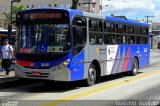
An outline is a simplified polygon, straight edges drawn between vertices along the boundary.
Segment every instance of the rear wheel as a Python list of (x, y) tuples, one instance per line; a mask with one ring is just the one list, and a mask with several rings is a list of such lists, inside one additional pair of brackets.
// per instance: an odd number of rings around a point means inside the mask
[(137, 75), (138, 71), (138, 62), (136, 58), (134, 58), (132, 65), (132, 69), (130, 73), (130, 75), (134, 76)]
[(95, 84), (96, 83), (96, 79), (97, 75), (96, 77), (97, 73), (96, 75), (96, 69), (94, 64), (92, 63), (89, 68), (88, 72), (88, 76), (86, 80), (85, 81), (87, 86), (91, 86)]

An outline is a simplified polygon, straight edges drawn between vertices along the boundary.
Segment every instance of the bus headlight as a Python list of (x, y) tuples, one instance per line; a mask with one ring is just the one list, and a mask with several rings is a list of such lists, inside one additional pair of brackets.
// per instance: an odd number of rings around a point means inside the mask
[(65, 67), (69, 64), (70, 60), (71, 59), (68, 59), (63, 62), (63, 66), (65, 66)]
[(62, 63), (61, 64), (54, 67), (52, 67), (52, 69), (53, 71), (62, 69), (66, 67), (67, 67), (68, 63), (69, 65), (70, 59), (68, 59), (66, 60)]

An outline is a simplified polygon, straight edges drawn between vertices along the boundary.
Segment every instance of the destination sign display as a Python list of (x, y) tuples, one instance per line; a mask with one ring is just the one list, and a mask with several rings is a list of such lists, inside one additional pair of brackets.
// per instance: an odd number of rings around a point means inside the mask
[(24, 15), (23, 19), (24, 19), (28, 16), (26, 15), (30, 15), (30, 18), (33, 19), (59, 19), (60, 18), (61, 19), (62, 18), (62, 14), (59, 12), (55, 12), (53, 13), (40, 13), (28, 14)]
[(32, 24), (36, 23), (34, 24), (39, 23), (37, 24), (42, 23), (57, 23), (61, 22), (65, 23), (64, 22), (68, 23), (69, 21), (69, 16), (68, 12), (64, 11), (44, 11), (46, 12), (42, 11), (44, 12), (37, 12), (21, 13), (17, 15), (17, 21), (15, 22), (26, 24)]

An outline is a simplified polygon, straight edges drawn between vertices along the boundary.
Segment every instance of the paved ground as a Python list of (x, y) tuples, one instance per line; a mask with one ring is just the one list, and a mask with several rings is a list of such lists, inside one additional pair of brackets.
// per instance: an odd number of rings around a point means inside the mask
[(8, 76), (5, 75), (5, 71), (1, 71), (3, 72), (0, 72), (0, 78), (3, 79), (1, 78), (13, 77), (15, 76), (14, 71), (12, 71), (8, 74), (10, 75)]

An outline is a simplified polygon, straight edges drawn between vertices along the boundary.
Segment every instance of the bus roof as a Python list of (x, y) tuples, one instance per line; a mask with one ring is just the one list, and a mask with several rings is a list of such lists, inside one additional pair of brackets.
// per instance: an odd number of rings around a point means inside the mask
[(101, 19), (108, 21), (112, 21), (122, 23), (135, 25), (140, 26), (148, 27), (149, 25), (150, 24), (138, 22), (131, 20), (124, 19), (112, 17), (108, 16), (95, 14), (93, 13), (85, 12), (78, 10), (69, 9), (55, 8), (41, 8), (39, 9), (30, 9), (19, 12), (18, 11), (18, 15), (20, 13), (27, 13), (35, 11), (40, 12), (48, 10), (52, 11), (53, 10), (57, 10), (68, 11), (72, 17), (73, 16), (76, 15), (89, 17)]
[(146, 23), (143, 23), (131, 20), (124, 19), (112, 17), (106, 16), (106, 20), (108, 20), (122, 23), (129, 24), (138, 25), (142, 26), (147, 27), (150, 25)]

